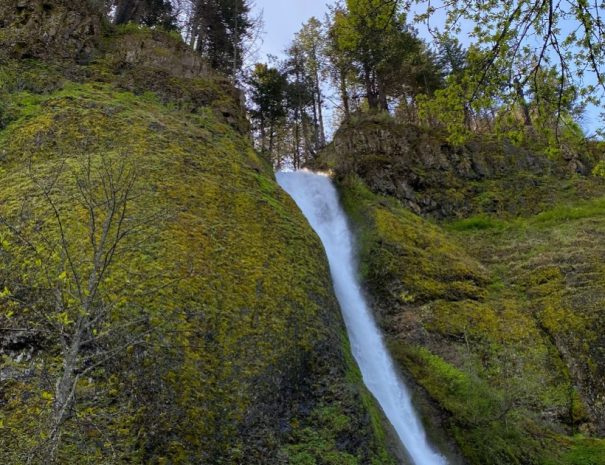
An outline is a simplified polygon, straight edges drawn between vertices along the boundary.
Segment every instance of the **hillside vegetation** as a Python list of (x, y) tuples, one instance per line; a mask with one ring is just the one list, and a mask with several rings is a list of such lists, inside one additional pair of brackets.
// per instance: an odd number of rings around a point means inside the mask
[[(6, 465), (48, 463), (51, 457), (61, 464), (187, 464), (194, 463), (393, 464), (380, 412), (365, 390), (349, 352), (344, 328), (331, 288), (327, 265), (318, 240), (291, 199), (278, 188), (270, 165), (251, 148), (239, 95), (226, 80), (214, 75), (172, 35), (128, 26), (99, 35), (99, 28), (82, 28), (83, 34), (95, 34), (94, 40), (71, 38), (70, 47), (38, 47), (37, 35), (29, 39), (36, 49), (2, 57), (0, 69), (0, 391), (0, 462)], [(29, 5), (22, 14), (50, 14), (58, 22), (75, 18), (60, 1), (54, 11)], [(83, 43), (96, 44), (84, 64), (74, 64)], [(3, 23), (0, 39), (12, 44), (10, 23)]]
[[(508, 166), (501, 164), (497, 146), (477, 142), (453, 155), (435, 137), (418, 131), (410, 144), (411, 129), (394, 129), (392, 122), (377, 123), (375, 116), (343, 129), (324, 153), (324, 163), (335, 169), (343, 202), (358, 233), (361, 273), (373, 300), (374, 308), (395, 358), (410, 381), (417, 385), (417, 404), (430, 426), (441, 425), (470, 464), (605, 464), (604, 419), (605, 384), (604, 332), (605, 276), (602, 241), (605, 233), (605, 207), (602, 178), (570, 172), (566, 160), (554, 161), (539, 153), (510, 147), (512, 154)], [(489, 170), (477, 174), (479, 163), (469, 163), (466, 170), (457, 169), (465, 160), (480, 160)], [(438, 428), (433, 428), (434, 440), (449, 443)], [(464, 185), (467, 189), (445, 190), (446, 185)], [(354, 149), (355, 158), (338, 144)], [(437, 215), (439, 222), (426, 218)]]

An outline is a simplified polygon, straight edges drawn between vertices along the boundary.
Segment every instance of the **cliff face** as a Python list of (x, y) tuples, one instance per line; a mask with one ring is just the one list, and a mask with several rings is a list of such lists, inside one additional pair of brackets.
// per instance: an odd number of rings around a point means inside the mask
[[(392, 463), (379, 411), (365, 390), (348, 350), (346, 338), (319, 241), (292, 201), (276, 185), (270, 165), (258, 157), (249, 143), (239, 94), (221, 78), (211, 76), (201, 62), (170, 35), (129, 28), (100, 36), (97, 19), (81, 15), (79, 2), (1, 1), (0, 5), (2, 56), (0, 87), (0, 351), (0, 460), (3, 464), (46, 463), (46, 445), (55, 433), (49, 428), (56, 412), (58, 386), (81, 321), (87, 321), (74, 365), (73, 402), (61, 425), (58, 464), (320, 463), (333, 464)], [(94, 282), (98, 251), (104, 236), (115, 237), (115, 249), (106, 249), (110, 261), (94, 294), (79, 291), (83, 282)], [(82, 320), (86, 311), (99, 318)], [(79, 59), (90, 52), (91, 61)]]
[(89, 61), (101, 34), (101, 15), (93, 13), (102, 3), (94, 0), (73, 1), (69, 0), (3, 0), (0, 4), (0, 57), (57, 59), (76, 60), (83, 62)]
[[(470, 464), (605, 464), (605, 402), (605, 340), (605, 273), (602, 266), (605, 207), (602, 178), (569, 173), (577, 166), (573, 160), (554, 161), (537, 153), (486, 144), (453, 151), (424, 132), (377, 122), (374, 116), (369, 123), (359, 122), (355, 131), (346, 127), (323, 158), (338, 174), (343, 202), (358, 232), (362, 273), (378, 317), (394, 355), (404, 372), (417, 387), (418, 405), (430, 424), (441, 424)], [(586, 156), (582, 166), (588, 167), (591, 157)], [(436, 439), (448, 442), (436, 431)]]
[(482, 138), (460, 147), (454, 147), (445, 142), (442, 134), (395, 122), (392, 118), (376, 115), (355, 118), (338, 130), (331, 145), (323, 155), (323, 159), (338, 174), (355, 173), (363, 179), (373, 192), (397, 197), (414, 212), (436, 218), (460, 218), (481, 213), (489, 213), (517, 215), (528, 211), (537, 212), (556, 201), (551, 193), (556, 190), (558, 181), (589, 174), (594, 164), (594, 156), (587, 151), (581, 154), (566, 154), (555, 161), (526, 148), (516, 147), (510, 141)]

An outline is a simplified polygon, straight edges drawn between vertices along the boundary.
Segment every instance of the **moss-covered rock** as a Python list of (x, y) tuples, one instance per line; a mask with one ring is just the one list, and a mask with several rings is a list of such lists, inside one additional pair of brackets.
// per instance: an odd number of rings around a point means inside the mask
[[(437, 218), (462, 218), (483, 213), (513, 216), (536, 213), (554, 204), (563, 197), (590, 196), (597, 187), (592, 183), (586, 183), (584, 175), (589, 174), (596, 162), (604, 154), (589, 142), (570, 158), (549, 158), (544, 155), (546, 148), (539, 146), (517, 146), (505, 139), (480, 135), (460, 148), (447, 143), (444, 133), (403, 123), (385, 113), (355, 115), (336, 132), (334, 139), (316, 163), (320, 166), (332, 169), (338, 177), (353, 173), (358, 175), (373, 192), (398, 198), (413, 212)], [(599, 192), (604, 193), (603, 186), (598, 186)]]
[[(348, 348), (321, 244), (291, 199), (277, 186), (270, 166), (255, 153), (246, 136), (235, 130), (222, 104), (234, 110), (240, 105), (225, 83), (210, 77), (175, 76), (156, 63), (148, 67), (136, 63), (112, 74), (114, 58), (111, 50), (89, 66), (7, 61), (0, 90), (5, 95), (0, 140), (0, 372), (0, 456), (3, 464), (23, 464), (31, 454), (35, 463), (47, 460), (39, 455), (49, 437), (48, 422), (55, 401), (56, 381), (64, 369), (64, 350), (79, 314), (73, 303), (79, 276), (90, 276), (90, 251), (99, 236), (91, 233), (90, 213), (105, 205), (86, 202), (88, 191), (100, 196), (119, 191), (125, 175), (133, 179), (123, 223), (130, 233), (117, 249), (95, 302), (108, 308), (102, 323), (92, 323), (81, 349), (74, 405), (61, 429), (60, 464), (179, 464), (202, 463), (393, 464), (379, 410), (364, 388)], [(154, 79), (160, 72), (186, 94), (202, 87), (211, 89), (212, 99), (196, 101), (193, 113), (169, 86), (165, 94)], [(124, 90), (136, 74), (135, 93)]]
[(95, 48), (99, 41), (102, 30), (102, 17), (101, 13), (102, 3), (96, 0), (84, 0), (75, 2), (71, 0), (0, 0), (0, 58), (33, 58), (87, 62), (91, 57)]
[[(418, 405), (431, 422), (438, 422), (452, 436), (466, 459), (473, 464), (605, 464), (605, 446), (603, 425), (604, 365), (602, 335), (605, 329), (602, 309), (604, 302), (602, 236), (605, 232), (603, 200), (577, 201), (529, 217), (513, 219), (485, 215), (438, 225), (414, 214), (395, 199), (375, 195), (358, 177), (348, 176), (339, 180), (344, 205), (358, 231), (361, 269), (392, 352), (407, 376), (419, 386), (424, 398)], [(586, 180), (595, 192), (600, 192), (599, 180)]]

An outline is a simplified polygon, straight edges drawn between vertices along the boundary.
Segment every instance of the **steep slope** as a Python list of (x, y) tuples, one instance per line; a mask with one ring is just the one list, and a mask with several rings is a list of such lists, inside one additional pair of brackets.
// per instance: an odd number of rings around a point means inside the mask
[[(52, 47), (24, 55), (45, 59), (20, 60), (4, 57), (0, 70), (0, 284), (0, 457), (2, 464), (47, 463), (59, 388), (82, 317), (89, 313), (73, 368), (73, 400), (60, 425), (59, 464), (187, 464), (234, 463), (349, 464), (392, 463), (379, 411), (365, 390), (350, 355), (321, 245), (294, 204), (276, 185), (270, 166), (251, 149), (237, 93), (227, 83), (212, 75), (170, 35), (128, 28), (108, 36), (95, 36), (91, 62), (83, 66), (72, 63), (82, 51), (75, 33), (67, 50), (51, 40)], [(37, 17), (59, 11), (55, 25), (61, 29), (66, 2), (23, 2), (14, 15), (31, 15), (13, 24), (37, 24)], [(112, 238), (101, 259), (102, 274), (95, 272), (104, 235)], [(0, 41), (14, 36), (11, 22), (0, 26)], [(19, 44), (39, 44), (20, 30)], [(32, 25), (31, 34), (52, 35)], [(99, 282), (93, 294), (85, 289), (90, 282)], [(2, 11), (16, 2), (0, 2)], [(86, 28), (84, 35), (100, 33)]]
[[(605, 229), (601, 179), (567, 174), (566, 170), (530, 173), (534, 188), (523, 188), (530, 198), (543, 198), (545, 202), (528, 202), (515, 184), (515, 163), (502, 174), (473, 181), (474, 191), (441, 190), (434, 184), (439, 177), (461, 179), (443, 166), (426, 166), (414, 174), (404, 171), (405, 163), (400, 164), (399, 178), (384, 166), (390, 156), (411, 158), (410, 170), (425, 163), (408, 148), (405, 154), (377, 152), (363, 141), (377, 140), (360, 130), (356, 152), (362, 158), (346, 162), (331, 150), (327, 154), (337, 170), (343, 202), (358, 232), (362, 273), (390, 346), (404, 373), (418, 384), (418, 404), (430, 423), (441, 424), (470, 464), (605, 464), (605, 443), (603, 437), (605, 360), (603, 356), (605, 321), (603, 310), (604, 294), (601, 243)], [(378, 195), (368, 188), (367, 181), (378, 193), (385, 186), (406, 182), (411, 176), (419, 176), (430, 189), (419, 194), (432, 199), (429, 215), (441, 209), (440, 199), (464, 203), (466, 209), (449, 211), (458, 217), (472, 211), (484, 212), (481, 200), (488, 192), (496, 192), (523, 210), (523, 217), (506, 208), (499, 212), (434, 223), (412, 212), (406, 198)], [(383, 141), (397, 137), (384, 125)], [(538, 163), (548, 166), (554, 163), (545, 158)]]

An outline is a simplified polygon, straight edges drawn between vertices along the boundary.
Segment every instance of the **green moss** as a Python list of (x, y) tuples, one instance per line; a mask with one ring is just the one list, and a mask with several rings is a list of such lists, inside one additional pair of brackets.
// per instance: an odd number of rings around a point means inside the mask
[(461, 248), (446, 237), (438, 228), (403, 208), (395, 202), (373, 196), (356, 178), (351, 177), (342, 182), (342, 200), (345, 208), (359, 229), (358, 234), (361, 257), (361, 272), (373, 290), (384, 289), (381, 283), (391, 282), (387, 295), (403, 304), (424, 302), (437, 298), (449, 296), (460, 298), (479, 298), (483, 292), (479, 286), (486, 278), (482, 269), (478, 264), (463, 253)]
[(605, 441), (599, 440), (580, 438), (578, 438), (573, 441), (569, 451), (564, 454), (560, 459), (560, 463), (568, 465), (601, 465), (605, 464)]
[(600, 244), (605, 232), (599, 189), (586, 188), (596, 199), (570, 201), (579, 184), (555, 199), (560, 204), (535, 216), (483, 215), (437, 225), (416, 216), (393, 199), (374, 195), (356, 177), (348, 176), (339, 181), (343, 202), (358, 233), (361, 269), (395, 358), (402, 368), (446, 414), (443, 418), (429, 417), (448, 431), (471, 464), (573, 463), (574, 453), (589, 463), (599, 463), (599, 441), (596, 448), (574, 445), (573, 433), (600, 428), (600, 401), (591, 395), (596, 392), (605, 361), (597, 348), (605, 322), (599, 309), (605, 300), (605, 269), (601, 264), (605, 251)]
[(502, 228), (506, 224), (494, 218), (484, 215), (480, 215), (456, 221), (449, 224), (449, 229), (456, 231), (475, 230), (498, 229)]
[[(12, 86), (8, 89), (11, 120), (0, 133), (1, 217), (41, 247), (56, 247), (59, 232), (51, 208), (40, 187), (54, 179), (50, 193), (60, 213), (70, 252), (84, 273), (90, 248), (86, 206), (78, 202), (78, 180), (90, 162), (95, 180), (106, 168), (124, 163), (137, 174), (136, 193), (128, 210), (128, 221), (143, 221), (136, 238), (117, 255), (117, 261), (104, 278), (104, 295), (116, 303), (107, 330), (135, 319), (146, 322), (148, 332), (141, 345), (116, 354), (111, 364), (101, 365), (77, 385), (78, 414), (67, 421), (60, 453), (61, 463), (99, 463), (100, 457), (112, 456), (115, 463), (183, 464), (201, 460), (207, 463), (280, 463), (285, 453), (299, 463), (368, 464), (389, 456), (366, 413), (360, 379), (348, 376), (352, 365), (344, 360), (341, 346), (342, 322), (331, 290), (328, 269), (319, 241), (292, 200), (277, 186), (271, 169), (214, 106), (200, 105), (195, 114), (166, 103), (155, 93), (134, 94), (107, 82), (65, 82), (58, 88), (41, 93)], [(53, 380), (62, 369), (58, 338), (48, 336), (33, 361), (15, 361), (17, 373), (29, 370), (27, 386), (15, 380), (2, 383), (0, 454), (6, 464), (20, 464), (30, 448), (40, 444), (50, 406), (46, 393), (53, 392)], [(70, 272), (61, 253), (51, 253), (43, 263), (8, 230), (3, 228), (0, 237), (0, 287), (18, 290), (25, 304), (6, 308), (6, 297), (0, 298), (0, 322), (27, 326), (43, 324), (29, 308), (55, 313), (51, 298), (45, 298), (45, 275), (70, 282)], [(67, 326), (74, 315), (58, 315)]]

